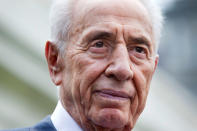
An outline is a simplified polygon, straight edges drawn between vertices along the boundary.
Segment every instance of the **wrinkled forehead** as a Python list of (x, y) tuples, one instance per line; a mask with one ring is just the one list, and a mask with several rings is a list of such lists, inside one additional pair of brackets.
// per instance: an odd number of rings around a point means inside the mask
[(78, 0), (73, 7), (73, 15), (72, 19), (73, 23), (72, 22), (73, 27), (77, 27), (80, 25), (82, 26), (79, 28), (86, 28), (86, 27), (99, 22), (115, 21), (118, 20), (118, 24), (119, 23), (123, 25), (131, 25), (135, 20), (138, 23), (142, 24), (145, 29), (148, 33), (152, 34), (152, 26), (151, 21), (149, 17), (149, 15), (146, 9), (142, 3), (138, 0)]
[(141, 25), (148, 34), (152, 35), (152, 26), (150, 20), (149, 15), (146, 9), (142, 3), (138, 0), (78, 0), (75, 4), (74, 8), (73, 9), (73, 27), (77, 27), (77, 31), (80, 28), (82, 30), (89, 26), (110, 21), (116, 22), (123, 25), (129, 25), (136, 26), (135, 22), (136, 23)]

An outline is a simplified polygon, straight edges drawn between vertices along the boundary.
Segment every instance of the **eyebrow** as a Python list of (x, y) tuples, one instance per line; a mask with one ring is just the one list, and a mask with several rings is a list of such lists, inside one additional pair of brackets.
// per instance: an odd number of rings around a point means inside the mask
[(111, 32), (100, 30), (97, 31), (92, 31), (87, 34), (85, 39), (89, 41), (97, 40), (98, 39), (102, 39), (113, 38), (116, 36)]

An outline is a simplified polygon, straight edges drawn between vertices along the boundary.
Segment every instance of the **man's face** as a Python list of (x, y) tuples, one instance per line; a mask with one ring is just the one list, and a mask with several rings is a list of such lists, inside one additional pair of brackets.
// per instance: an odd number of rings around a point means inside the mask
[(71, 31), (69, 35), (70, 37), (63, 60), (64, 62), (64, 68), (61, 73), (61, 87), (60, 94), (61, 100), (65, 108), (78, 123), (86, 130), (100, 129), (103, 130), (104, 128), (109, 129), (128, 130), (132, 129), (137, 119), (144, 108), (152, 76), (156, 67), (157, 59), (155, 56), (155, 49), (154, 40), (152, 32), (152, 28), (148, 13), (142, 4), (136, 0), (88, 0), (84, 1), (82, 0), (74, 4), (73, 15)]

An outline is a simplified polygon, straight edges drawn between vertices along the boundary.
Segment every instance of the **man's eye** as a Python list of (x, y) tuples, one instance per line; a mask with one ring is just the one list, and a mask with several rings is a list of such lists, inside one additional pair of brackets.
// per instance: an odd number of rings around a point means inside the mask
[(133, 49), (130, 50), (130, 56), (132, 56), (132, 58), (143, 59), (145, 59), (146, 58), (148, 54), (147, 55), (147, 51), (145, 47), (135, 46), (131, 48)]
[(104, 45), (105, 44), (101, 41), (97, 42), (94, 44), (94, 47), (98, 48), (102, 48)]
[(106, 43), (103, 41), (99, 40), (94, 42), (93, 42), (90, 47), (89, 50), (91, 53), (98, 54), (106, 54), (108, 51), (108, 47)]
[(140, 53), (144, 54), (145, 53), (145, 49), (141, 47), (135, 47), (135, 51), (138, 53)]

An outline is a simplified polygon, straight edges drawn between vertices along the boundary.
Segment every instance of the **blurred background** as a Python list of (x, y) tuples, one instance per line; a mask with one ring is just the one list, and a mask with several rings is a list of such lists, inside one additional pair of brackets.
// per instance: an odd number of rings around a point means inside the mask
[[(56, 105), (57, 99), (57, 89), (52, 83), (49, 77), (48, 68), (44, 56), (44, 49), (46, 40), (50, 39), (49, 32), (49, 13), (51, 0), (0, 0), (0, 129), (24, 127), (33, 125), (42, 119), (47, 115), (52, 113)], [(138, 121), (134, 131), (197, 131), (197, 125), (197, 68), (197, 0), (153, 0), (161, 6), (165, 17), (165, 21), (163, 33), (161, 41), (159, 53), (160, 57), (159, 66), (153, 79), (146, 107)]]

